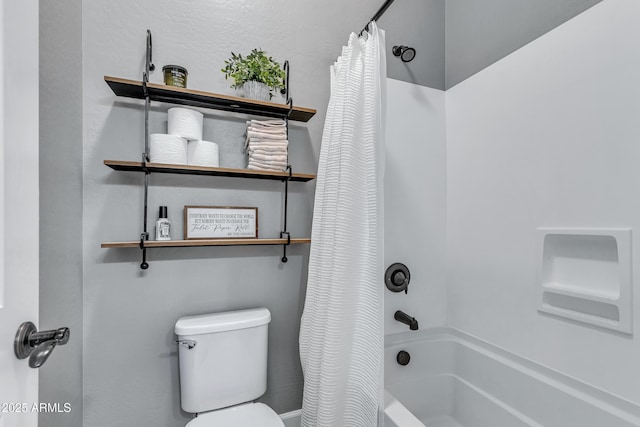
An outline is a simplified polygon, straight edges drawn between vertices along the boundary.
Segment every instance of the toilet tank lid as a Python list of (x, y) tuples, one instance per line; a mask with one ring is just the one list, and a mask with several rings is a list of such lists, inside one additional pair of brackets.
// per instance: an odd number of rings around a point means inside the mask
[(270, 323), (271, 317), (269, 310), (265, 308), (251, 309), (182, 317), (176, 322), (175, 329), (176, 335), (195, 335), (236, 330), (260, 326)]

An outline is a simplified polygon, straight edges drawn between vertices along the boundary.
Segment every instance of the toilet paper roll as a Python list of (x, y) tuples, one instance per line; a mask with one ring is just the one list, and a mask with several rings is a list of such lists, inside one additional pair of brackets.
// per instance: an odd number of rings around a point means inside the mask
[(172, 135), (177, 135), (190, 140), (201, 140), (203, 133), (203, 114), (197, 111), (186, 108), (177, 107), (168, 109), (168, 133)]
[(187, 140), (179, 136), (163, 134), (151, 134), (149, 137), (150, 161), (154, 163), (183, 164), (187, 164), (188, 157), (187, 154)]
[(188, 165), (214, 167), (219, 167), (219, 148), (217, 143), (209, 141), (199, 140), (194, 141), (189, 141), (188, 146)]

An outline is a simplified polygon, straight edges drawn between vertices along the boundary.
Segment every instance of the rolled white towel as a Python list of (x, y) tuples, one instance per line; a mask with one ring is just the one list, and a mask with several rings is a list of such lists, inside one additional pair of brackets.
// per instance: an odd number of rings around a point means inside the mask
[(279, 155), (283, 154), (285, 155), (289, 153), (286, 147), (261, 146), (250, 146), (245, 148), (245, 153), (250, 154), (255, 152), (259, 152), (259, 154), (272, 155)]
[(248, 165), (252, 165), (262, 167), (277, 167), (284, 168), (288, 165), (286, 161), (262, 161), (253, 159), (249, 159)]
[(285, 156), (289, 153), (288, 152), (287, 150), (275, 150), (253, 149), (249, 149), (247, 152), (250, 156), (254, 154), (261, 154), (265, 156)]
[(269, 164), (275, 164), (279, 166), (283, 164), (286, 164), (288, 160), (287, 156), (271, 157), (272, 156), (267, 157), (263, 157), (261, 156), (257, 157), (253, 156), (249, 156), (248, 160), (253, 162)]
[(287, 146), (288, 144), (288, 140), (286, 139), (274, 139), (254, 138), (246, 138), (246, 143), (249, 144), (253, 145), (260, 144), (267, 144), (283, 146)]
[(286, 150), (288, 146), (288, 140), (285, 139), (283, 140), (257, 139), (253, 138), (247, 138), (245, 141), (245, 150), (255, 147), (271, 147), (284, 149)]
[(286, 167), (264, 166), (252, 164), (247, 165), (247, 169), (253, 170), (272, 171), (276, 171), (280, 172), (285, 171)]
[(284, 123), (284, 120), (282, 119), (269, 119), (263, 120), (251, 119), (246, 121), (247, 124), (252, 123), (256, 123), (271, 124), (271, 123), (275, 124)]
[(285, 168), (271, 167), (265, 167), (253, 165), (248, 165), (247, 169), (251, 170), (270, 171), (275, 171), (282, 172), (286, 169)]
[(262, 129), (269, 129), (274, 130), (281, 129), (285, 129), (288, 127), (286, 126), (285, 126), (284, 122), (275, 123), (266, 123), (253, 121), (249, 121), (248, 123), (247, 121), (247, 127), (256, 127)]
[(286, 162), (266, 162), (255, 160), (249, 159), (248, 163), (247, 161), (248, 166), (252, 166), (264, 168), (268, 168), (274, 170), (280, 170), (285, 169), (287, 165)]
[(275, 171), (282, 172), (286, 170), (286, 165), (285, 167), (271, 166), (267, 166), (255, 164), (251, 164), (247, 166), (247, 169), (260, 170)]
[(287, 162), (287, 155), (285, 154), (269, 155), (259, 154), (254, 152), (250, 154), (250, 159), (255, 160), (266, 162)]
[(246, 122), (247, 127), (253, 127), (258, 129), (279, 130), (286, 130), (286, 126), (283, 120), (269, 120), (265, 121), (251, 120)]
[(265, 138), (251, 137), (247, 136), (245, 140), (246, 144), (252, 143), (253, 144), (258, 144), (262, 143), (273, 144), (287, 145), (289, 140), (285, 137), (275, 136), (277, 137), (269, 137)]
[(270, 144), (260, 143), (258, 144), (250, 142), (250, 143), (246, 145), (246, 149), (249, 150), (258, 150), (258, 149), (267, 151), (280, 151), (285, 152), (289, 149), (288, 148), (286, 144)]
[(253, 138), (258, 138), (257, 134), (262, 135), (263, 138), (267, 137), (271, 139), (286, 139), (287, 135), (284, 130), (272, 131), (268, 130), (258, 129), (250, 127), (251, 128), (247, 128), (247, 136), (250, 131)]
[(255, 128), (260, 130), (271, 131), (286, 131), (286, 126), (283, 124), (264, 124), (252, 122), (248, 123), (247, 128)]
[(277, 140), (285, 140), (287, 139), (287, 135), (285, 131), (279, 132), (257, 132), (249, 130), (247, 130), (247, 138), (257, 138)]

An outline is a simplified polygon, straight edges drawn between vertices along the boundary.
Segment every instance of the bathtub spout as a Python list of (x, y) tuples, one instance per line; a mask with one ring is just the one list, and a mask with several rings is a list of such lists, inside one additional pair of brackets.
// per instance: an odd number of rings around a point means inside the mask
[(415, 318), (408, 315), (402, 311), (399, 310), (395, 312), (394, 319), (402, 323), (409, 325), (411, 331), (412, 330), (418, 330), (418, 322)]

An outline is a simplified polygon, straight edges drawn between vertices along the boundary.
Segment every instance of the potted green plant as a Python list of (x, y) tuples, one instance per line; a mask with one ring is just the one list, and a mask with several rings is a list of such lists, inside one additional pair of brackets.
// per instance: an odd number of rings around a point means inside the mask
[(225, 79), (232, 78), (234, 82), (231, 87), (237, 89), (241, 97), (270, 101), (274, 92), (284, 88), (285, 73), (281, 65), (275, 61), (272, 57), (267, 57), (264, 51), (260, 49), (253, 49), (250, 54), (244, 56), (231, 52), (231, 57), (224, 61), (225, 65), (221, 70), (225, 75)]

